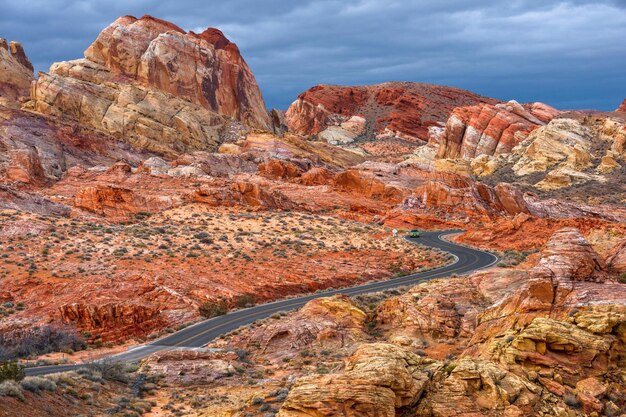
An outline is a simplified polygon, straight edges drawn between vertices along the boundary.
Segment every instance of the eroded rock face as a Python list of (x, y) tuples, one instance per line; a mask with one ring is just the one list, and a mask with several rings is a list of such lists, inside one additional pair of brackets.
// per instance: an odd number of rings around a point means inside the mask
[(543, 401), (544, 397), (541, 387), (525, 379), (505, 370), (490, 362), (467, 359), (463, 359), (453, 365), (449, 375), (445, 379), (439, 380), (435, 376), (436, 382), (420, 405), (417, 415), (422, 416), (444, 417), (459, 416), (526, 416), (535, 415), (541, 409), (547, 411), (549, 415), (556, 415), (555, 405), (549, 406)]
[(361, 345), (347, 360), (344, 373), (340, 374), (308, 377), (299, 379), (290, 392), (278, 415), (282, 417), (325, 416), (364, 416), (394, 417), (396, 408), (412, 405), (418, 401), (423, 393), (429, 380), (429, 367), (434, 361), (425, 359), (394, 345), (382, 343)]
[(9, 44), (6, 39), (0, 38), (0, 105), (10, 107), (19, 107), (21, 99), (25, 99), (29, 94), (31, 82), (33, 81), (33, 67), (27, 57), (21, 44), (12, 40)]
[(626, 98), (622, 103), (616, 110), (616, 112), (626, 112)]
[(327, 348), (341, 348), (357, 341), (365, 339), (365, 322), (368, 316), (348, 297), (339, 295), (333, 297), (317, 299), (309, 302), (293, 317), (270, 323), (260, 328), (252, 334), (250, 338), (253, 343), (258, 342), (264, 350), (280, 357), (292, 354), (293, 350), (310, 347), (315, 345)]
[(201, 34), (186, 33), (169, 23), (146, 16), (140, 19), (126, 16), (119, 19), (103, 31), (85, 53), (85, 59), (53, 64), (48, 74), (42, 73), (32, 91), (30, 107), (39, 112), (90, 127), (133, 145), (169, 156), (195, 150), (216, 150), (223, 140), (240, 138), (246, 126), (264, 129), (270, 129), (270, 120), (254, 78), (235, 45), (231, 43), (217, 30), (209, 29)]
[(557, 232), (542, 251), (540, 260), (530, 272), (530, 278), (525, 285), (484, 311), (478, 316), (476, 329), (466, 353), (500, 361), (515, 369), (528, 371), (549, 372), (550, 377), (560, 373), (563, 382), (570, 384), (590, 376), (614, 372), (623, 366), (625, 346), (623, 336), (626, 314), (626, 292), (623, 285), (607, 281), (602, 261), (576, 229), (566, 228)]
[[(359, 135), (382, 138), (396, 137), (418, 143), (429, 141), (429, 128), (445, 122), (453, 109), (458, 106), (471, 105), (482, 102), (495, 103), (495, 101), (463, 90), (447, 87), (415, 83), (386, 83), (381, 85), (346, 87), (327, 85), (319, 85), (299, 95), (298, 99), (291, 105), (286, 114), (290, 131), (305, 135), (315, 135), (332, 127), (335, 131), (324, 134), (332, 141), (347, 143)], [(352, 119), (356, 124), (344, 125), (355, 116), (360, 119)], [(363, 119), (364, 123), (358, 120)]]
[(482, 155), (493, 155), (510, 152), (516, 145), (523, 141), (530, 132), (536, 128), (543, 125), (559, 114), (557, 110), (542, 103), (536, 103), (521, 105), (513, 100), (503, 104), (480, 104), (473, 106), (455, 108), (446, 124), (445, 130), (440, 133), (440, 139), (434, 141), (439, 143), (438, 158), (472, 158)]
[(555, 233), (548, 242), (542, 252), (542, 256), (536, 268), (544, 268), (550, 271), (551, 275), (558, 279), (568, 279), (589, 281), (595, 279), (601, 279), (601, 273), (605, 268), (604, 263), (588, 242), (576, 228), (563, 228)]
[(110, 340), (115, 340), (117, 334), (122, 336), (130, 334), (138, 335), (150, 333), (154, 327), (159, 325), (161, 320), (159, 308), (129, 302), (127, 303), (113, 303), (93, 305), (78, 303), (63, 305), (59, 307), (60, 318), (65, 323), (75, 325), (84, 330), (93, 331)]
[(609, 256), (607, 260), (607, 264), (611, 270), (620, 273), (626, 272), (626, 237), (613, 249)]
[(135, 79), (141, 83), (197, 104), (220, 115), (233, 117), (253, 128), (270, 129), (269, 118), (260, 91), (250, 70), (235, 44), (231, 42), (218, 29), (210, 28), (200, 34), (192, 32), (187, 33), (171, 23), (148, 16), (137, 19), (131, 16), (125, 16), (118, 19), (105, 29), (85, 52), (85, 59), (101, 65), (115, 73)]
[(563, 203), (571, 201), (584, 201), (584, 197), (594, 204), (604, 202), (618, 204), (624, 197), (626, 190), (620, 178), (626, 159), (626, 123), (618, 113), (593, 113), (587, 114), (572, 112), (558, 116), (544, 126), (537, 126), (508, 153), (502, 153), (495, 155), (481, 155), (469, 161), (473, 175), (479, 176), (485, 181), (525, 182), (539, 190), (545, 195), (554, 195)]

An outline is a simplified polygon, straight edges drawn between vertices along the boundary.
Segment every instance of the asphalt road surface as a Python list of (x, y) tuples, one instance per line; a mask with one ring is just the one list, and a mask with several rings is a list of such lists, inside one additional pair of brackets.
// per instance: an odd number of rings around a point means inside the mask
[[(220, 336), (257, 320), (266, 318), (277, 312), (295, 310), (316, 298), (340, 294), (351, 296), (411, 285), (438, 278), (446, 277), (455, 274), (465, 274), (492, 266), (499, 260), (495, 255), (475, 249), (455, 244), (445, 240), (444, 236), (460, 232), (455, 230), (439, 232), (423, 232), (419, 238), (405, 238), (411, 242), (442, 250), (453, 254), (456, 260), (447, 266), (427, 271), (391, 279), (364, 284), (352, 287), (321, 292), (269, 303), (230, 312), (228, 314), (200, 322), (145, 345), (140, 345), (122, 353), (104, 358), (108, 360), (118, 362), (134, 362), (142, 359), (157, 351), (176, 348), (194, 348), (201, 347)], [(42, 375), (73, 370), (86, 365), (86, 362), (77, 364), (57, 365), (26, 368), (26, 375)]]

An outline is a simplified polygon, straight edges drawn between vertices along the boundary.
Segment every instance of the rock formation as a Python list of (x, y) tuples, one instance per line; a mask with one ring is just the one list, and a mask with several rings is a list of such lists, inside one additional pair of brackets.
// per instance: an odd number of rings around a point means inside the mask
[(148, 335), (163, 319), (159, 316), (160, 311), (156, 308), (135, 303), (112, 303), (101, 305), (89, 305), (78, 303), (59, 306), (60, 319), (65, 323), (75, 325), (84, 330), (92, 332), (108, 340), (114, 340), (129, 334), (138, 335)]
[(260, 91), (251, 72), (235, 44), (231, 42), (217, 29), (209, 28), (200, 34), (192, 32), (186, 33), (178, 27), (168, 22), (148, 16), (137, 19), (130, 15), (118, 19), (103, 31), (85, 53), (85, 58), (90, 61), (102, 65), (114, 73), (135, 79), (142, 84), (153, 87), (197, 104), (220, 115), (234, 117), (252, 128), (270, 129), (269, 118)]
[(344, 373), (336, 375), (316, 376), (299, 379), (289, 394), (278, 415), (282, 417), (296, 417), (322, 415), (331, 416), (364, 416), (393, 417), (397, 408), (414, 405), (420, 398), (426, 387), (432, 372), (429, 366), (433, 361), (422, 359), (415, 354), (393, 345), (380, 343), (381, 344), (366, 344), (357, 349), (351, 357), (347, 359)]
[[(556, 232), (541, 252), (535, 267), (530, 270), (501, 270), (481, 272), (465, 278), (432, 281), (420, 284), (402, 295), (384, 300), (374, 312), (375, 326), (391, 344), (361, 344), (345, 362), (345, 370), (328, 375), (301, 377), (295, 384), (278, 414), (284, 416), (317, 416), (318, 411), (331, 416), (392, 416), (410, 408), (413, 416), (467, 416), (575, 415), (577, 409), (585, 413), (616, 413), (624, 404), (623, 371), (626, 348), (624, 333), (626, 322), (626, 291), (623, 285), (606, 281), (606, 269), (596, 253), (576, 229), (566, 228)], [(448, 358), (443, 362), (405, 354), (407, 348), (436, 359)], [(397, 366), (397, 357), (402, 357), (401, 367)], [(397, 377), (390, 380), (389, 371)], [(413, 378), (406, 378), (406, 369)]]
[(364, 326), (367, 316), (352, 300), (345, 296), (336, 296), (314, 300), (308, 303), (291, 318), (277, 321), (258, 328), (250, 337), (250, 344), (258, 343), (263, 350), (273, 354), (273, 359), (281, 358), (290, 354), (292, 350), (320, 346), (326, 348), (341, 348), (366, 338)]
[(0, 38), (0, 106), (14, 107), (16, 108), (20, 106), (20, 101), (28, 97), (31, 83), (34, 79), (33, 74), (33, 67), (27, 57), (21, 44), (14, 41), (8, 43), (6, 39)]
[(411, 142), (422, 143), (429, 140), (429, 128), (445, 122), (452, 110), (456, 107), (484, 103), (495, 104), (494, 100), (458, 89), (418, 83), (387, 83), (379, 85), (347, 87), (328, 85), (318, 85), (299, 95), (297, 100), (291, 105), (286, 114), (288, 124), (291, 131), (304, 135), (318, 135), (330, 142), (347, 144), (360, 136), (371, 139), (397, 137)]
[(616, 112), (626, 112), (626, 98), (622, 103), (616, 110)]
[(254, 77), (234, 44), (229, 41), (217, 29), (208, 29), (201, 34), (186, 33), (174, 25), (148, 16), (138, 19), (128, 16), (118, 19), (101, 33), (93, 44), (86, 50), (84, 59), (53, 64), (48, 73), (41, 73), (31, 93), (32, 101), (29, 106), (37, 111), (87, 126), (139, 147), (171, 156), (190, 150), (216, 150), (222, 141), (238, 137), (245, 129), (243, 125), (255, 128), (270, 129), (270, 120)]
[(625, 197), (626, 189), (619, 180), (626, 158), (626, 122), (613, 114), (585, 114), (569, 113), (552, 120), (544, 126), (537, 127), (521, 142), (507, 154), (491, 155), (482, 155), (469, 161), (472, 173), (487, 182), (502, 181), (527, 185), (541, 191), (543, 195), (554, 195), (564, 204), (566, 199), (576, 201), (584, 194), (594, 203), (602, 201), (617, 204)]
[(443, 130), (436, 142), (439, 143), (438, 158), (473, 158), (480, 155), (493, 155), (510, 152), (516, 145), (523, 141), (532, 130), (547, 123), (560, 113), (555, 109), (542, 103), (534, 103), (523, 106), (513, 100), (503, 104), (482, 104), (454, 109)]

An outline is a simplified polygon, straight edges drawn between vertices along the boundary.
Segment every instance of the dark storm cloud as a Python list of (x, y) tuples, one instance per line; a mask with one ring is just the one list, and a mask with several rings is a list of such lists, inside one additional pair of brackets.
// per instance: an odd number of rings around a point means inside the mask
[(232, 0), (208, 1), (179, 0), (174, 2), (147, 0), (79, 1), (64, 0), (0, 0), (0, 36), (22, 41), (37, 70), (46, 70), (52, 62), (78, 58), (102, 28), (121, 15), (130, 14), (139, 16), (147, 13), (173, 22), (184, 28), (198, 31), (208, 26), (218, 27), (239, 46), (259, 81), (268, 106), (286, 108), (298, 93), (318, 83), (363, 84), (397, 80), (416, 81), (452, 85), (503, 99), (515, 98), (520, 101), (544, 101), (562, 108), (589, 108), (614, 109), (626, 94), (626, 0), (586, 1), (532, 1), (528, 0), (492, 1), (449, 0), (275, 1)]

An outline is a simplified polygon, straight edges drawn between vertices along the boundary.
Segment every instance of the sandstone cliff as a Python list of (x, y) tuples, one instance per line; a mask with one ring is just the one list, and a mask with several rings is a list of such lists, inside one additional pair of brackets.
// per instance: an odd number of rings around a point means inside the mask
[(20, 99), (25, 99), (29, 94), (31, 82), (33, 81), (33, 67), (27, 57), (21, 44), (13, 41), (8, 43), (6, 39), (0, 38), (0, 106), (19, 107)]
[(271, 129), (270, 120), (254, 77), (234, 44), (229, 41), (217, 29), (208, 29), (201, 34), (187, 33), (170, 23), (147, 16), (138, 19), (127, 16), (118, 19), (101, 33), (93, 44), (86, 50), (84, 59), (53, 64), (49, 72), (41, 74), (32, 90), (29, 108), (92, 128), (139, 147), (171, 156), (190, 150), (216, 150), (220, 143), (227, 139), (238, 139), (246, 127)]

